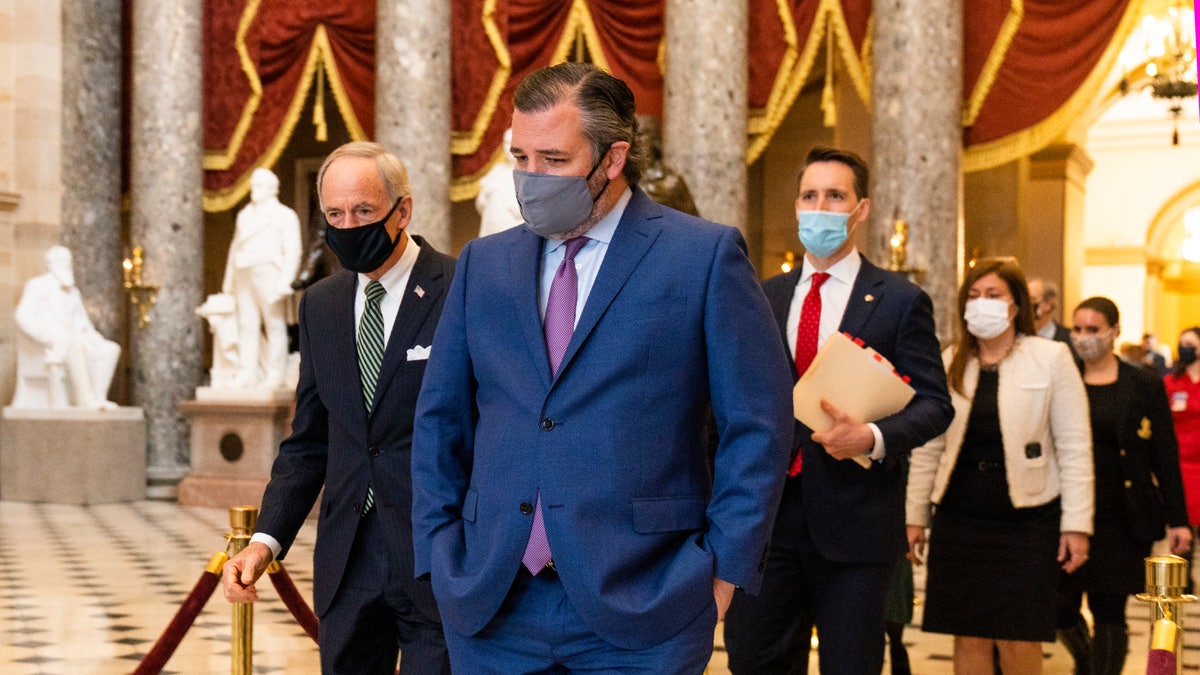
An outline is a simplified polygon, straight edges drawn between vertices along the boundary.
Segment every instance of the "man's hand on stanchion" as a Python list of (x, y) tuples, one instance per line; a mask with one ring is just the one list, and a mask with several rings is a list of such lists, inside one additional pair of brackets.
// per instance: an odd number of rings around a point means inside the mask
[(264, 572), (273, 559), (272, 551), (268, 546), (260, 542), (250, 542), (245, 548), (224, 564), (222, 571), (222, 582), (225, 598), (231, 603), (251, 603), (259, 598), (254, 584)]

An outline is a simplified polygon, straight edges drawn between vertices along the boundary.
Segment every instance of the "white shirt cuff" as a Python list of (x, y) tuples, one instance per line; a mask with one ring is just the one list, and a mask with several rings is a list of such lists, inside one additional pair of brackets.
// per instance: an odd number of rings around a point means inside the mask
[[(272, 536), (261, 532), (257, 532), (252, 535), (250, 543), (259, 542), (268, 546), (272, 552), (273, 560), (278, 558), (282, 549), (281, 544)], [(877, 439), (877, 447), (879, 442)]]
[(877, 425), (873, 423), (867, 423), (874, 436), (874, 445), (868, 457), (874, 461), (882, 461), (886, 455), (886, 450), (882, 434)]

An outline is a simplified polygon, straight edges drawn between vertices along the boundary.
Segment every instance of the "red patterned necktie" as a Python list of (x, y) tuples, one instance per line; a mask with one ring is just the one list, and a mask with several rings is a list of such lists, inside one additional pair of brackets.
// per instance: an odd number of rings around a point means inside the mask
[(795, 360), (797, 375), (802, 376), (806, 371), (815, 357), (818, 347), (818, 338), (822, 306), (819, 289), (831, 275), (823, 272), (817, 272), (812, 275), (810, 288), (803, 302), (797, 333), (797, 340), (795, 350)]
[[(803, 302), (797, 332), (795, 351), (795, 365), (798, 376), (802, 376), (810, 366), (818, 350), (818, 341), (822, 304), (820, 293), (820, 288), (831, 274), (823, 272), (815, 272), (811, 277), (810, 288)], [(798, 452), (788, 473), (791, 477), (800, 474), (802, 463), (802, 452)]]
[[(556, 375), (574, 330), (578, 291), (578, 278), (574, 257), (589, 239), (585, 237), (577, 237), (566, 241), (564, 258), (557, 269), (551, 284), (544, 322), (544, 331), (552, 376)], [(532, 574), (537, 575), (553, 559), (551, 553), (543, 519), (542, 504), (539, 491), (534, 512), (534, 519), (522, 562)]]

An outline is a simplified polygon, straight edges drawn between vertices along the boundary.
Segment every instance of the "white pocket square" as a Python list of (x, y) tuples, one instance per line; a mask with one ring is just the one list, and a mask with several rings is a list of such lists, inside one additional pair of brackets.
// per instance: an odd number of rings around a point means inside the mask
[(417, 346), (407, 349), (407, 361), (415, 361), (428, 360), (431, 349), (431, 345), (429, 346)]

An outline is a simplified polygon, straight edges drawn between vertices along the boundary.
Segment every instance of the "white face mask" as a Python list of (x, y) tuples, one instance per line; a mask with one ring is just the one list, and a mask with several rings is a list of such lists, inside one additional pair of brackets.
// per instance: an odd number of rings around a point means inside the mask
[(1008, 329), (1011, 324), (1009, 313), (1010, 303), (1005, 300), (979, 297), (968, 301), (965, 306), (964, 317), (969, 332), (978, 339), (990, 339), (998, 336)]

